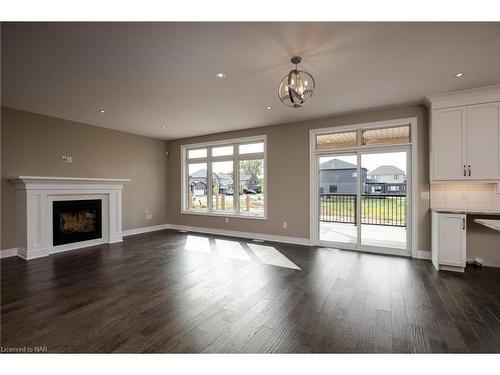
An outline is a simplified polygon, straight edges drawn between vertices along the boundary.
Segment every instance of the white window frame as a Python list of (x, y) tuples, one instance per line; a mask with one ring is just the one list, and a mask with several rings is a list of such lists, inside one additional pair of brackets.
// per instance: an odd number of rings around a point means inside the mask
[[(267, 188), (267, 135), (256, 136), (202, 143), (181, 145), (181, 169), (182, 173), (181, 182), (181, 214), (223, 217), (236, 217), (239, 219), (248, 219), (267, 220), (267, 203), (268, 199)], [(264, 180), (262, 186), (264, 197), (264, 211), (263, 215), (240, 212), (239, 187), (240, 189), (239, 162), (242, 160), (256, 160), (263, 159), (264, 163)], [(234, 212), (219, 212), (213, 211), (212, 192), (212, 163), (220, 161), (233, 161), (233, 198)], [(192, 163), (207, 163), (207, 211), (187, 209), (187, 187), (189, 175), (188, 170), (188, 165)], [(263, 141), (264, 147), (264, 152), (255, 153), (239, 154), (239, 145), (246, 144), (257, 143)], [(212, 147), (229, 146), (233, 145), (233, 155), (229, 155), (212, 157)], [(207, 148), (207, 158), (188, 159), (188, 150)]]

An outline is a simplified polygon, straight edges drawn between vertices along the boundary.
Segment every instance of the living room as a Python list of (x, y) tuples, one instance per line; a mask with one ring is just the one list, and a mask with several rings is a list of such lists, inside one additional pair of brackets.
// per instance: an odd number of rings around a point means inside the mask
[[(389, 22), (356, 17), (344, 20), (302, 19), (245, 19), (229, 13), (226, 19), (182, 16), (169, 20), (134, 18), (77, 19), (63, 14), (58, 19), (39, 17), (14, 16), (1, 22), (1, 340), (2, 353), (105, 354), (119, 362), (114, 353), (162, 353), (169, 362), (172, 354), (191, 353), (203, 370), (204, 352), (223, 366), (225, 361), (267, 362), (266, 352), (296, 355), (269, 358), (279, 367), (289, 360), (303, 370), (320, 353), (335, 361), (347, 353), (362, 354), (367, 370), (379, 358), (402, 358), (394, 354), (458, 353), (462, 356), (444, 356), (441, 366), (448, 366), (451, 359), (468, 363), (475, 353), (500, 353), (500, 24), (496, 19), (441, 19), (431, 22)], [(413, 357), (425, 369), (425, 356), (409, 356), (398, 365), (408, 366)]]

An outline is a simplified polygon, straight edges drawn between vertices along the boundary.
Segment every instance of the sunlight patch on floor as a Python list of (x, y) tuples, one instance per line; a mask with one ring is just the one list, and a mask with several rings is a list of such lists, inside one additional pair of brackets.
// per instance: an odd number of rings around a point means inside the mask
[[(246, 243), (244, 247), (239, 241), (235, 241), (219, 239), (212, 240), (212, 244), (207, 237), (192, 235), (187, 235), (184, 249), (190, 251), (198, 253), (209, 254), (213, 253), (221, 257), (247, 261), (251, 261), (279, 267), (301, 270), (299, 267), (274, 247), (260, 244), (250, 243)], [(251, 256), (250, 251), (255, 255), (256, 259)]]
[(251, 260), (250, 257), (239, 242), (226, 240), (215, 239), (216, 248), (219, 255), (225, 257), (249, 261)]
[(211, 251), (210, 243), (208, 238), (199, 236), (188, 235), (186, 239), (186, 242), (184, 248), (185, 250), (192, 251), (200, 253), (204, 253), (209, 254)]
[(298, 270), (302, 270), (295, 264), (273, 247), (269, 246), (250, 243), (247, 244), (260, 261), (266, 264), (281, 267), (289, 268)]

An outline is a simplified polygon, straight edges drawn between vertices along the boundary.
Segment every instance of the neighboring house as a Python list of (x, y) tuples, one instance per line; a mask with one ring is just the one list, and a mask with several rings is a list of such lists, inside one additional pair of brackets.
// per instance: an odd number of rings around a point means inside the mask
[[(207, 188), (208, 184), (207, 179), (207, 171), (204, 169), (200, 169), (200, 170), (193, 172), (189, 177), (188, 181), (191, 191), (195, 195), (207, 195)], [(213, 173), (212, 178), (212, 183), (219, 185), (219, 194), (233, 194), (234, 188), (234, 182), (233, 175), (220, 172), (219, 174)], [(243, 190), (251, 189), (253, 187), (250, 183), (251, 176), (244, 174), (240, 174), (240, 184)]]
[(190, 175), (188, 181), (190, 190), (193, 195), (198, 196), (202, 196), (207, 194), (207, 171), (204, 169), (200, 169)]
[(392, 165), (384, 165), (377, 168), (372, 171), (368, 172), (368, 176), (370, 180), (372, 180), (383, 183), (404, 183), (406, 177), (404, 171)]
[(251, 180), (251, 176), (243, 173), (241, 173), (240, 176), (240, 183), (241, 191), (245, 192), (246, 191), (250, 189), (259, 192), (261, 191), (261, 187), (257, 185), (252, 184)]
[[(356, 165), (337, 159), (333, 159), (320, 164), (320, 194), (356, 194), (357, 174), (357, 170)], [(406, 194), (406, 177), (404, 171), (394, 166), (391, 165), (387, 166), (381, 166), (370, 172), (365, 168), (361, 168), (364, 185), (363, 190), (364, 194)]]
[[(357, 170), (356, 165), (337, 159), (333, 159), (320, 164), (320, 183), (319, 188), (321, 194), (335, 193), (340, 194), (356, 194)], [(362, 178), (366, 180), (367, 174), (366, 168), (361, 168)]]
[(406, 194), (406, 176), (404, 171), (392, 165), (384, 165), (377, 168), (372, 171), (368, 172), (368, 179), (365, 185), (365, 194)]

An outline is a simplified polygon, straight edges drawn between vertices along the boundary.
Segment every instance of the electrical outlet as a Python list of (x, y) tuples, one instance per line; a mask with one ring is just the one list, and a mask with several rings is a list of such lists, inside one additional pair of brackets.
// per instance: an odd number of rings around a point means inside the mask
[(421, 197), (421, 200), (429, 200), (430, 198), (430, 193), (426, 191), (427, 192), (422, 192), (420, 193)]
[(152, 214), (150, 209), (146, 208), (145, 211), (145, 219), (147, 220), (151, 220), (152, 218)]
[(72, 156), (67, 156), (66, 158), (68, 163), (72, 163)]
[(283, 229), (287, 229), (287, 222), (283, 222)]
[(67, 156), (66, 155), (62, 155), (61, 158), (61, 159), (65, 164), (67, 161)]

